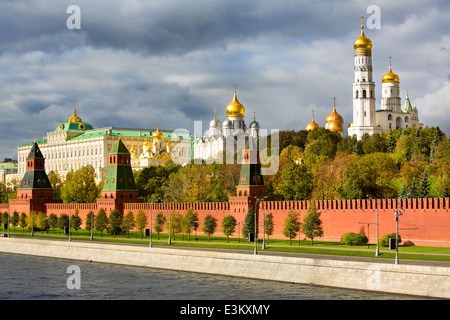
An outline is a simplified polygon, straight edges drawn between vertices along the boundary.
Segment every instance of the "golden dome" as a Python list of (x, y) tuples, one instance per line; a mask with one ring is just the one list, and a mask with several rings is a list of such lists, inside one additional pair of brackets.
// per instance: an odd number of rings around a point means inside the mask
[(399, 76), (396, 74), (392, 72), (391, 63), (391, 57), (389, 57), (390, 61), (389, 65), (389, 69), (388, 73), (383, 76), (382, 78), (382, 82), (399, 82)]
[(332, 121), (338, 121), (343, 123), (343, 120), (342, 116), (337, 113), (335, 105), (335, 99), (337, 98), (334, 98), (333, 109), (332, 113), (326, 118), (325, 122), (328, 123)]
[(320, 127), (314, 120), (314, 111), (312, 111), (313, 116), (312, 117), (312, 121), (306, 126), (306, 130), (309, 131), (314, 129), (318, 127)]
[(326, 127), (328, 130), (335, 131), (343, 131), (343, 125), (344, 121), (341, 115), (338, 114), (336, 110), (335, 102), (336, 98), (333, 98), (334, 100), (332, 113), (326, 118)]
[(357, 50), (361, 49), (364, 50), (371, 50), (372, 46), (372, 41), (368, 38), (365, 36), (364, 31), (363, 16), (361, 16), (361, 34), (354, 42), (354, 49)]
[(73, 114), (72, 116), (68, 118), (66, 122), (68, 123), (73, 122), (82, 122), (82, 119), (76, 115), (76, 111), (74, 107)]
[(234, 96), (232, 102), (230, 102), (226, 108), (226, 113), (227, 117), (244, 117), (245, 113), (245, 109), (243, 105), (238, 101), (236, 94), (236, 89), (234, 92)]
[(353, 120), (348, 126), (348, 128), (353, 127)]
[(343, 124), (335, 119), (327, 124), (327, 129), (331, 131), (343, 131)]
[(154, 132), (152, 137), (154, 138), (152, 139), (161, 140), (163, 139), (163, 135), (159, 130), (159, 124), (157, 124), (157, 130)]

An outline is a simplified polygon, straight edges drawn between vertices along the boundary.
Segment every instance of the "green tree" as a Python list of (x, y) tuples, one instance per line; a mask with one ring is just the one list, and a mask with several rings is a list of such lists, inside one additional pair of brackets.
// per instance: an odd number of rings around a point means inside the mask
[(217, 225), (217, 219), (212, 216), (213, 215), (208, 214), (205, 218), (204, 220), (203, 227), (203, 232), (207, 234), (208, 236), (208, 241), (210, 241), (210, 236), (215, 232)]
[(58, 227), (60, 230), (64, 230), (64, 227), (68, 227), (69, 225), (69, 216), (67, 214), (63, 213), (61, 213), (58, 219)]
[(222, 227), (222, 231), (227, 237), (227, 242), (229, 242), (229, 236), (235, 232), (235, 230), (237, 223), (235, 217), (231, 215), (228, 215), (224, 217), (221, 227)]
[(49, 226), (47, 221), (47, 217), (45, 213), (41, 211), (39, 211), (35, 218), (36, 227), (43, 232), (43, 231), (47, 230)]
[(265, 234), (267, 235), (268, 242), (269, 244), (269, 237), (273, 234), (274, 228), (274, 224), (273, 215), (274, 214), (270, 213), (266, 215), (264, 221)]
[(87, 214), (86, 218), (85, 229), (89, 231), (91, 230), (93, 223), (94, 221), (95, 223), (95, 216), (93, 211), (92, 210)]
[(166, 218), (164, 216), (162, 212), (158, 212), (156, 216), (154, 230), (157, 232), (158, 236), (158, 241), (160, 238), (159, 234), (163, 231), (165, 222), (166, 222)]
[(191, 229), (195, 227), (197, 223), (197, 227), (198, 225), (198, 213), (193, 211), (192, 208), (188, 208), (183, 217), (181, 221), (183, 232), (188, 233), (188, 238), (190, 242), (190, 235)]
[(102, 238), (102, 232), (108, 228), (109, 221), (105, 211), (102, 207), (98, 212), (95, 218), (94, 222), (96, 231), (100, 231)]
[(61, 189), (63, 185), (63, 183), (60, 176), (57, 172), (52, 170), (47, 175), (52, 186), (54, 191), (54, 198), (57, 199), (61, 199)]
[(120, 214), (118, 210), (112, 210), (109, 217), (109, 229), (112, 234), (114, 234), (114, 239), (116, 236), (116, 234), (120, 234), (122, 232), (121, 225), (122, 227), (123, 218), (121, 214)]
[(317, 211), (316, 206), (314, 201), (310, 201), (307, 211), (307, 214), (303, 220), (302, 228), (301, 228), (306, 237), (311, 239), (311, 246), (313, 246), (313, 242), (314, 238), (323, 236), (322, 222), (320, 218), (321, 213)]
[(301, 225), (299, 221), (299, 213), (298, 213), (294, 211), (289, 211), (287, 216), (286, 216), (284, 225), (283, 234), (285, 237), (289, 237), (290, 241), (290, 245), (292, 245), (292, 239), (296, 237), (297, 233), (300, 231), (300, 227)]
[(28, 218), (27, 220), (27, 216), (26, 214), (22, 212), (20, 215), (19, 222), (19, 226), (22, 227), (22, 228), (24, 232), (24, 228), (28, 225), (27, 222)]
[(96, 177), (95, 169), (91, 165), (87, 165), (74, 172), (69, 172), (66, 177), (63, 187), (61, 189), (61, 196), (64, 202), (67, 203), (75, 202), (80, 203), (91, 203), (95, 202), (98, 196), (99, 191), (95, 182), (95, 175)]
[(55, 230), (58, 225), (58, 218), (56, 214), (52, 213), (51, 213), (48, 218), (47, 220), (49, 227), (53, 229), (53, 230), (55, 234)]
[(129, 231), (135, 228), (136, 226), (135, 218), (133, 212), (131, 211), (129, 211), (125, 216), (123, 219), (121, 226), (122, 231), (127, 232), (128, 237), (129, 239)]
[(71, 228), (75, 230), (77, 234), (77, 230), (80, 229), (82, 222), (82, 221), (79, 215), (79, 210), (77, 209), (76, 208), (75, 212), (76, 213), (71, 216)]
[(142, 237), (142, 233), (145, 228), (147, 224), (147, 216), (144, 211), (140, 210), (139, 210), (136, 216), (136, 227), (137, 231), (141, 233), (141, 239)]
[(430, 190), (430, 184), (427, 170), (424, 170), (421, 178), (419, 182), (417, 193), (419, 198), (427, 198), (429, 194)]
[(250, 233), (254, 233), (255, 227), (255, 212), (251, 209), (249, 209), (245, 217), (243, 226), (242, 230), (244, 238), (248, 238)]
[(310, 198), (313, 187), (312, 180), (312, 175), (308, 171), (305, 165), (296, 165), (294, 162), (285, 167), (282, 172), (281, 177), (282, 182), (279, 188), (280, 192), (285, 200), (305, 200)]
[(15, 227), (18, 225), (19, 221), (19, 216), (18, 212), (14, 211), (12, 217), (11, 215), (10, 222), (11, 226), (13, 226), (15, 232)]

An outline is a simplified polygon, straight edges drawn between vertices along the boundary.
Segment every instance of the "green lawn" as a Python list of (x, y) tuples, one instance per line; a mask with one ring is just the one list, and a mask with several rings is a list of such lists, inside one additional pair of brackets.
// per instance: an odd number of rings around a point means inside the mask
[[(301, 240), (299, 246), (299, 239), (293, 240), (291, 246), (289, 239), (265, 239), (266, 251), (277, 252), (288, 252), (309, 253), (329, 255), (354, 256), (365, 257), (374, 257), (376, 245), (374, 244), (359, 246), (352, 246), (344, 245), (338, 242), (320, 241), (314, 241), (314, 245), (311, 246), (310, 240)], [(190, 234), (190, 241), (187, 234), (178, 234), (171, 238), (171, 246), (182, 247), (202, 247), (227, 249), (254, 250), (254, 243), (248, 243), (247, 239), (241, 238), (230, 237), (227, 243), (227, 237), (211, 236), (208, 242), (208, 236)], [(436, 247), (410, 246), (403, 246), (399, 245), (399, 259), (425, 260), (450, 261), (450, 248)], [(143, 234), (133, 231), (129, 234), (113, 235), (104, 231), (101, 236), (100, 232), (94, 231), (94, 241), (128, 243), (132, 244), (149, 245), (149, 237), (143, 237)], [(46, 231), (35, 231), (33, 236), (38, 238), (69, 239), (59, 228), (55, 230), (51, 229)], [(156, 246), (168, 246), (168, 234), (161, 233), (158, 240), (157, 233), (152, 233), (152, 243)], [(90, 240), (90, 232), (84, 229), (76, 231), (72, 231), (71, 241), (84, 240)], [(19, 236), (31, 236), (31, 232), (28, 229), (16, 228), (16, 230), (11, 229), (10, 233), (12, 237)], [(380, 247), (380, 258), (395, 258), (395, 250), (390, 250), (386, 247)], [(258, 251), (262, 249), (258, 244)]]

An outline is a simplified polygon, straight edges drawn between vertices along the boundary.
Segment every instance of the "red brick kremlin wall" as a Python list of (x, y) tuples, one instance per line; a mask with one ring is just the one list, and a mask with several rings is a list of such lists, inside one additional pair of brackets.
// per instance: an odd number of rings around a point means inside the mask
[[(340, 241), (342, 235), (349, 232), (362, 233), (369, 237), (371, 243), (376, 243), (376, 214), (378, 206), (379, 237), (389, 233), (395, 233), (396, 224), (394, 218), (394, 213), (397, 208), (401, 210), (403, 214), (399, 219), (399, 233), (403, 241), (410, 240), (416, 245), (450, 247), (450, 215), (448, 209), (450, 205), (450, 198), (436, 199), (397, 199), (359, 200), (330, 200), (316, 201), (317, 210), (321, 213), (321, 219), (323, 223), (324, 236), (317, 240)], [(196, 234), (203, 234), (202, 229), (203, 221), (207, 214), (212, 214), (217, 220), (217, 229), (215, 235), (223, 235), (221, 228), (222, 219), (231, 213), (240, 224), (233, 236), (242, 236), (242, 226), (249, 207), (254, 207), (255, 198), (251, 197), (231, 197), (229, 202), (193, 203), (125, 203), (123, 210), (125, 214), (131, 211), (136, 215), (141, 210), (145, 212), (149, 218), (152, 211), (153, 225), (157, 213), (161, 211), (168, 220), (169, 212), (176, 212), (184, 214), (187, 209), (191, 208), (198, 213), (200, 225)], [(282, 233), (286, 216), (290, 210), (300, 213), (300, 222), (306, 215), (308, 201), (267, 201), (259, 204), (258, 213), (259, 237), (262, 237), (262, 214), (272, 213), (274, 217), (275, 230), (271, 238), (285, 239)], [(84, 222), (88, 213), (92, 210), (95, 214), (101, 208), (97, 203), (83, 204), (71, 204), (49, 203), (44, 206), (47, 215), (53, 213), (58, 214), (79, 211), (80, 216)], [(107, 208), (106, 211), (108, 215), (112, 208)], [(301, 233), (301, 240), (305, 239)]]

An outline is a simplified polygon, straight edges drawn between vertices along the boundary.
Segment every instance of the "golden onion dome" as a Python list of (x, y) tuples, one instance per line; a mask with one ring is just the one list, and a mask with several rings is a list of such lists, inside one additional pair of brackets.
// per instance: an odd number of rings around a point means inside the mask
[(361, 15), (361, 34), (354, 42), (354, 49), (357, 50), (361, 49), (366, 50), (371, 50), (372, 46), (372, 41), (368, 38), (365, 36), (364, 31), (363, 17)]
[(129, 150), (131, 154), (135, 154), (136, 152), (136, 148), (135, 150), (133, 145), (132, 145), (130, 150)]
[(235, 89), (233, 99), (228, 105), (226, 108), (226, 113), (227, 117), (244, 117), (245, 113), (245, 109), (243, 105), (238, 101), (236, 94), (236, 90)]
[(327, 129), (331, 131), (343, 131), (343, 123), (339, 121), (335, 120), (331, 121), (327, 124)]
[(75, 108), (74, 107), (73, 114), (72, 116), (68, 118), (66, 122), (68, 123), (73, 122), (82, 122), (82, 119), (81, 118), (77, 116)]
[(336, 98), (334, 98), (333, 109), (332, 113), (327, 117), (325, 121), (326, 123), (327, 124), (333, 121), (337, 121), (341, 123), (345, 122), (344, 121), (341, 115), (338, 114), (336, 110), (335, 102)]
[(348, 126), (348, 128), (353, 127), (353, 120)]
[(318, 127), (320, 127), (314, 120), (314, 111), (312, 111), (313, 116), (312, 117), (312, 121), (306, 126), (306, 130), (309, 131), (314, 129)]
[(389, 69), (388, 73), (385, 74), (382, 78), (382, 82), (399, 82), (399, 76), (396, 74), (392, 72), (391, 63), (391, 57), (389, 57), (390, 61), (389, 65)]
[(157, 130), (154, 132), (152, 137), (154, 138), (152, 139), (161, 140), (163, 139), (163, 132), (162, 134), (159, 130), (159, 124), (157, 124)]

